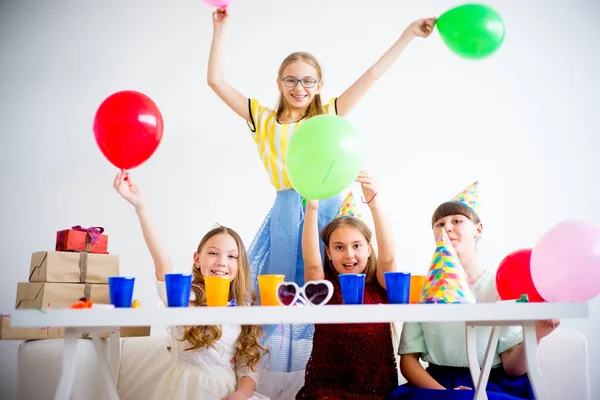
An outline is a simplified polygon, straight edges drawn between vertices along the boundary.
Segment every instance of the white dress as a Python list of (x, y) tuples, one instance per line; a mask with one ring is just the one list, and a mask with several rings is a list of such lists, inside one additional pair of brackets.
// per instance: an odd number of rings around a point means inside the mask
[[(168, 328), (171, 338), (171, 348), (172, 364), (162, 377), (152, 397), (153, 400), (220, 400), (237, 390), (237, 382), (244, 376), (249, 376), (258, 384), (259, 373), (257, 372), (260, 365), (256, 365), (257, 371), (253, 371), (246, 367), (235, 366), (235, 344), (241, 332), (241, 325), (222, 325), (222, 337), (210, 347), (197, 350), (184, 351), (190, 346), (190, 342), (178, 340), (183, 337), (184, 328), (180, 326), (173, 326)], [(157, 289), (162, 302), (167, 304), (165, 283), (157, 280)], [(269, 398), (255, 392), (249, 400), (269, 400)]]

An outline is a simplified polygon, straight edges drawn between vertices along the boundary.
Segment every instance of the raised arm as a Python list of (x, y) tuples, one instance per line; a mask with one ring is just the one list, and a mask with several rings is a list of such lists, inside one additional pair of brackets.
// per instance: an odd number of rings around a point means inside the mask
[(141, 192), (138, 186), (132, 182), (127, 171), (122, 170), (116, 177), (113, 185), (116, 191), (126, 200), (134, 206), (139, 219), (145, 241), (153, 259), (155, 266), (156, 279), (160, 281), (165, 281), (165, 274), (171, 273), (173, 270), (172, 262), (158, 233), (149, 218)]
[(304, 272), (305, 282), (324, 279), (324, 273), (319, 244), (318, 217), (318, 200), (308, 200), (307, 203), (302, 235), (302, 252), (304, 263)]
[(376, 187), (371, 176), (365, 171), (361, 171), (356, 181), (361, 183), (364, 201), (367, 202), (372, 214), (377, 242), (378, 253), (377, 266), (377, 278), (381, 287), (386, 288), (384, 272), (397, 271), (395, 249), (392, 231), (385, 215), (381, 208)]
[(209, 57), (207, 77), (207, 83), (216, 94), (237, 114), (247, 121), (251, 122), (248, 99), (226, 81), (224, 77), (223, 68), (222, 43), (228, 17), (228, 10), (221, 8), (213, 13), (213, 20), (214, 32)]
[(384, 54), (378, 61), (374, 64), (337, 99), (337, 111), (339, 116), (345, 116), (351, 111), (378, 79), (382, 77), (398, 58), (404, 49), (413, 38), (418, 37), (428, 37), (431, 33), (435, 24), (435, 18), (417, 20), (408, 26), (401, 36)]

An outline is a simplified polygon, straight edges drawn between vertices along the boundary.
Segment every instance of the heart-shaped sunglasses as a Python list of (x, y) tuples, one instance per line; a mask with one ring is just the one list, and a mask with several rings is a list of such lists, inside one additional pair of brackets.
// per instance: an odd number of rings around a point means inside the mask
[(283, 282), (279, 283), (276, 289), (277, 293), (277, 298), (280, 304), (286, 306), (296, 305), (296, 303), (307, 305), (318, 306), (325, 305), (331, 298), (333, 294), (333, 285), (327, 280), (308, 281), (303, 287), (299, 287), (295, 282)]

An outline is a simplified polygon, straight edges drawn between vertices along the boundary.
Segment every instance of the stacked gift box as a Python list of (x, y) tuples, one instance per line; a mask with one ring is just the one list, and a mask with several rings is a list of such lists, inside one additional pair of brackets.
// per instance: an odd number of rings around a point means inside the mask
[[(119, 256), (107, 252), (108, 236), (103, 234), (103, 228), (95, 227), (88, 229), (77, 226), (70, 229), (57, 232), (55, 251), (41, 251), (32, 254), (29, 272), (29, 282), (18, 282), (15, 309), (52, 309), (69, 308), (83, 298), (98, 304), (110, 304), (108, 277), (119, 275)], [(30, 339), (59, 338), (64, 336), (64, 330), (59, 328), (14, 328), (10, 326), (10, 316), (2, 316), (0, 323), (0, 338), (25, 340)], [(131, 336), (149, 336), (151, 327), (124, 327), (120, 329), (122, 337)]]

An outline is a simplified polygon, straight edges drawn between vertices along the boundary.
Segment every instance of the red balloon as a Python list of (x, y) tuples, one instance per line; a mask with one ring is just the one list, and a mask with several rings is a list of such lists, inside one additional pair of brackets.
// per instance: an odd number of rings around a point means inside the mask
[(530, 302), (544, 302), (544, 300), (537, 291), (533, 283), (530, 270), (530, 264), (532, 249), (522, 249), (514, 252), (505, 257), (501, 262), (498, 268), (496, 276), (496, 284), (499, 295), (502, 300), (510, 300), (519, 299), (521, 295), (526, 294)]
[(163, 133), (163, 120), (160, 111), (155, 103), (147, 96), (141, 93), (133, 91), (122, 91), (113, 94), (104, 100), (96, 112), (93, 129), (96, 141), (101, 151), (112, 164), (121, 169), (130, 169), (138, 166), (147, 160), (155, 151), (160, 143)]

